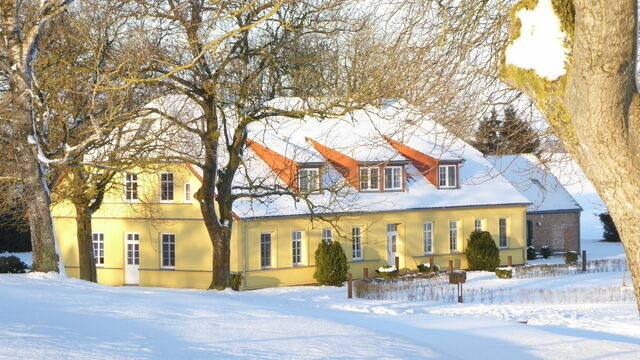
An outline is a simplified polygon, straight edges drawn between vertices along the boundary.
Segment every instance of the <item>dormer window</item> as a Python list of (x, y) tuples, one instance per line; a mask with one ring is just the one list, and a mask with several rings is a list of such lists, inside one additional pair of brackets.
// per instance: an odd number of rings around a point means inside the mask
[(402, 190), (402, 167), (398, 166), (386, 166), (384, 174), (385, 177), (384, 182), (385, 190)]
[(439, 188), (457, 188), (457, 167), (459, 167), (456, 164), (452, 165), (439, 165)]
[(379, 167), (360, 167), (360, 191), (374, 191), (379, 189)]
[(298, 182), (299, 190), (305, 192), (309, 192), (314, 191), (320, 189), (320, 185), (319, 170), (318, 168), (304, 168), (299, 170), (298, 175)]

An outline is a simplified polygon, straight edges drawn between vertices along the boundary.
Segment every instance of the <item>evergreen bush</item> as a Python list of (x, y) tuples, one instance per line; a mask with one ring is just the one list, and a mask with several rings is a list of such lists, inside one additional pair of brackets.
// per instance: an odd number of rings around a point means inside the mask
[(315, 252), (315, 257), (316, 269), (313, 276), (320, 285), (341, 286), (346, 279), (349, 268), (345, 254), (339, 242), (335, 241), (329, 242), (321, 241)]
[(537, 256), (536, 257), (536, 252), (535, 248), (536, 247), (530, 246), (528, 247), (527, 248), (527, 260), (535, 260)]
[(23, 262), (16, 256), (0, 256), (0, 273), (25, 273), (29, 268), (29, 266)]
[(418, 264), (417, 267), (419, 272), (439, 272), (439, 266), (435, 264), (433, 264), (430, 268), (429, 264)]
[(541, 247), (541, 251), (540, 251), (542, 256), (546, 259), (550, 257), (552, 253), (552, 251), (550, 247), (545, 245)]
[(567, 264), (572, 265), (577, 264), (578, 256), (578, 254), (574, 251), (570, 251), (565, 253), (565, 264)]
[(511, 279), (513, 275), (513, 269), (509, 267), (505, 267), (503, 268), (496, 268), (495, 271), (497, 277), (501, 279)]
[(229, 287), (235, 291), (239, 291), (242, 287), (243, 275), (242, 273), (232, 273), (230, 274), (229, 283)]
[(609, 213), (607, 212), (599, 214), (600, 222), (601, 220), (604, 229), (603, 236), (605, 241), (614, 242), (621, 242), (620, 237), (614, 222)]
[(378, 269), (376, 269), (376, 273), (382, 277), (386, 279), (392, 279), (397, 277), (399, 273), (398, 269), (395, 268), (395, 266), (387, 265), (383, 265), (385, 266), (382, 266)]
[(494, 271), (499, 265), (500, 261), (499, 254), (499, 250), (494, 241), (490, 233), (486, 231), (473, 231), (470, 236), (467, 247), (466, 254), (469, 266), (469, 270), (473, 270), (477, 271), (481, 270), (488, 271)]

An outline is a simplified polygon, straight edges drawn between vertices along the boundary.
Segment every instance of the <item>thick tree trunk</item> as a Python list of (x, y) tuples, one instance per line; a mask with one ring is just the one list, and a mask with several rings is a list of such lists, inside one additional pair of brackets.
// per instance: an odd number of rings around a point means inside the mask
[(97, 282), (97, 278), (95, 261), (93, 253), (93, 244), (92, 233), (91, 214), (87, 205), (79, 203), (75, 203), (77, 231), (78, 256), (80, 272), (80, 279), (88, 281)]

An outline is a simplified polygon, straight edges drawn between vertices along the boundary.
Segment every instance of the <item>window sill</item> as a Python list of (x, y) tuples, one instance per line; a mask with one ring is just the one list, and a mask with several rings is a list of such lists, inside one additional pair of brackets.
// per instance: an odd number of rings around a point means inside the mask
[(161, 269), (164, 270), (175, 270), (175, 266), (162, 266)]

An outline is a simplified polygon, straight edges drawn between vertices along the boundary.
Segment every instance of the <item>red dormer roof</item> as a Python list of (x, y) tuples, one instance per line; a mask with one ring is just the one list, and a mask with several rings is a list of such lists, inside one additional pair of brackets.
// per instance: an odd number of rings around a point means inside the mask
[(299, 165), (298, 163), (278, 153), (267, 148), (266, 147), (251, 140), (247, 139), (246, 141), (248, 145), (271, 169), (281, 180), (287, 184), (292, 191), (297, 191), (297, 176)]
[(333, 167), (339, 171), (352, 185), (354, 188), (359, 189), (358, 173), (359, 165), (358, 161), (344, 154), (321, 144), (310, 138), (306, 137), (304, 138), (311, 143), (317, 151), (331, 163)]
[(386, 136), (382, 136), (396, 151), (411, 161), (414, 166), (423, 174), (427, 180), (435, 186), (438, 187), (438, 175), (437, 171), (439, 163), (439, 160), (433, 158), (413, 148), (393, 140)]

